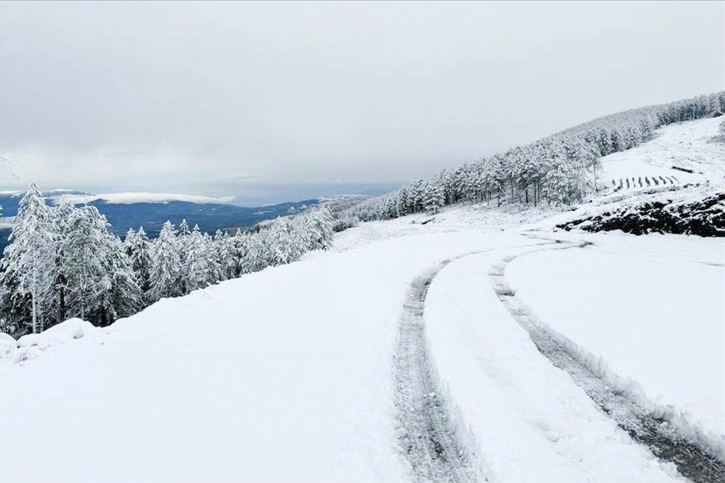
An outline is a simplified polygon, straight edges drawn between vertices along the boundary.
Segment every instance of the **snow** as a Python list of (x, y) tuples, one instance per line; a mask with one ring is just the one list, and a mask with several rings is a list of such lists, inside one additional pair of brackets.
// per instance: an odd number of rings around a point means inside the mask
[[(32, 360), (4, 363), (0, 370), (0, 413), (14, 415), (0, 420), (0, 434), (13, 434), (13, 443), (0, 453), (3, 482), (48, 480), (62, 474), (65, 481), (210, 481), (222, 480), (273, 481), (404, 481), (408, 471), (396, 447), (392, 369), (397, 320), (409, 282), (428, 264), (490, 244), (508, 243), (502, 236), (472, 232), (413, 236), (390, 240), (343, 253), (334, 253), (253, 274), (175, 299), (163, 300), (142, 312), (103, 330), (105, 337), (84, 338), (57, 346)], [(119, 454), (134, 464), (117, 465)]]
[(196, 195), (180, 194), (137, 192), (128, 192), (126, 193), (111, 193), (90, 195), (76, 194), (64, 194), (54, 195), (50, 197), (51, 201), (56, 205), (64, 203), (78, 204), (89, 203), (94, 201), (101, 200), (111, 204), (155, 203), (164, 203), (172, 201), (180, 201), (201, 204), (210, 203), (227, 204), (233, 202), (235, 198), (233, 196), (213, 197)]
[[(602, 169), (601, 180), (605, 186), (612, 186), (612, 180), (618, 183), (620, 179), (659, 176), (676, 178), (679, 184), (703, 182), (707, 181), (723, 183), (725, 175), (725, 143), (713, 141), (713, 138), (718, 135), (718, 127), (723, 118), (707, 118), (704, 119), (669, 125), (657, 130), (655, 139), (629, 150), (611, 154), (602, 158)], [(672, 165), (693, 170), (694, 174), (672, 169)]]
[[(0, 482), (62, 481), (109, 481), (190, 482), (203, 481), (410, 481), (410, 466), (398, 445), (394, 382), (396, 337), (410, 282), (445, 261), (456, 258), (434, 278), (427, 295), (424, 314), (429, 354), (438, 391), (462, 440), (491, 481), (624, 482), (682, 481), (671, 464), (661, 463), (604, 414), (565, 372), (556, 369), (538, 350), (494, 294), (488, 274), (502, 257), (520, 255), (527, 245), (542, 251), (513, 259), (504, 275), (516, 292), (545, 323), (603, 361), (608, 370), (641, 388), (642, 397), (678, 411), (713, 439), (725, 442), (725, 252), (722, 241), (683, 236), (563, 233), (550, 229), (559, 220), (656, 196), (697, 196), (711, 186), (666, 193), (609, 193), (572, 212), (563, 208), (461, 205), (435, 215), (417, 214), (391, 221), (366, 223), (337, 235), (332, 251), (307, 253), (302, 261), (243, 276), (175, 299), (163, 299), (140, 313), (100, 330), (77, 318), (17, 341), (0, 333), (0, 437), (7, 443), (0, 452)], [(662, 129), (654, 141), (605, 161), (605, 173), (623, 169), (669, 170), (669, 164), (697, 166), (711, 185), (716, 185), (722, 148), (706, 141), (717, 122), (704, 120)], [(592, 241), (586, 248), (547, 250), (547, 239)], [(150, 200), (137, 193), (113, 198), (117, 203)]]
[(83, 338), (97, 329), (90, 323), (77, 318), (73, 318), (65, 321), (37, 334), (29, 334), (19, 338), (16, 345), (20, 348), (34, 346), (44, 349), (55, 345), (65, 343), (71, 340)]
[(56, 346), (85, 337), (99, 335), (101, 331), (89, 322), (76, 318), (71, 318), (40, 333), (26, 335), (16, 340), (4, 333), (0, 333), (0, 364), (10, 362), (16, 363), (39, 357), (44, 351), (55, 350)]
[[(410, 473), (397, 447), (392, 375), (394, 342), (400, 310), (411, 280), (437, 262), (474, 251), (541, 243), (526, 236), (497, 230), (444, 228), (398, 220), (372, 237), (367, 226), (341, 234), (336, 252), (312, 254), (304, 261), (245, 276), (177, 299), (166, 299), (89, 337), (72, 340), (84, 323), (78, 320), (39, 335), (21, 339), (19, 346), (51, 347), (33, 359), (0, 362), (0, 412), (14, 416), (0, 420), (0, 434), (13, 434), (13, 443), (0, 453), (3, 481), (41, 481), (62, 474), (66, 481), (214, 481), (230, 479), (253, 481), (405, 481)], [(465, 257), (443, 270), (431, 287), (425, 311), (435, 368), (495, 481), (547, 480), (568, 481), (671, 481), (673, 473), (625, 435), (562, 373), (543, 360), (524, 333), (506, 315), (485, 281), (485, 258)], [(117, 466), (119, 454), (134, 464)], [(420, 234), (398, 235), (412, 227)]]
[(17, 342), (14, 338), (9, 335), (4, 333), (0, 333), (0, 359), (9, 357), (17, 348)]
[(509, 265), (506, 276), (519, 295), (544, 322), (595, 355), (603, 358), (614, 373), (637, 382), (650, 400), (665, 406), (673, 406), (725, 445), (725, 279), (725, 245), (722, 240), (670, 235), (635, 237), (614, 233), (582, 236), (595, 244), (584, 249), (544, 251), (518, 258)]
[(500, 304), (485, 275), (491, 268), (485, 255), (475, 255), (451, 263), (432, 283), (427, 300), (425, 314), (432, 356), (439, 376), (456, 411), (467, 426), (495, 481), (500, 482), (543, 481), (572, 482), (655, 482), (678, 481), (671, 466), (661, 464), (643, 448), (637, 445), (595, 406), (582, 390), (563, 372), (552, 366)]

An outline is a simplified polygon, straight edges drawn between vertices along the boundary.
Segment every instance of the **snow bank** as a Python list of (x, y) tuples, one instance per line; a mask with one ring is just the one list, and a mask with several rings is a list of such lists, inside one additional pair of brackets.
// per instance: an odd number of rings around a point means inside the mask
[(22, 337), (17, 341), (18, 347), (22, 347), (37, 346), (42, 349), (58, 344), (64, 343), (75, 339), (79, 339), (98, 329), (89, 322), (76, 318), (72, 318), (56, 325), (38, 334), (29, 334)]
[(38, 357), (42, 352), (61, 344), (97, 333), (100, 330), (89, 322), (76, 318), (65, 321), (37, 334), (29, 334), (21, 337), (17, 340), (6, 334), (0, 332), (0, 362), (8, 362), (17, 363)]
[(4, 333), (0, 332), (0, 360), (10, 357), (14, 352), (17, 348), (17, 341), (9, 335)]

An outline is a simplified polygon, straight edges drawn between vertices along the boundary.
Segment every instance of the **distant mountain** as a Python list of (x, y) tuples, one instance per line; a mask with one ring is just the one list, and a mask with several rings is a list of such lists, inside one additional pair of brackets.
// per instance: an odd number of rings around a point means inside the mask
[[(213, 232), (217, 229), (231, 231), (240, 228), (249, 228), (262, 221), (303, 211), (318, 204), (320, 200), (314, 199), (282, 203), (258, 207), (244, 207), (228, 204), (229, 198), (213, 198), (189, 195), (179, 195), (156, 193), (119, 193), (95, 195), (78, 191), (56, 190), (45, 193), (47, 203), (52, 206), (65, 201), (77, 204), (87, 204), (95, 206), (105, 215), (115, 234), (122, 236), (131, 228), (143, 227), (150, 237), (156, 237), (163, 223), (168, 220), (177, 225), (185, 218), (191, 228), (197, 223), (202, 231)], [(0, 192), (0, 204), (2, 208), (0, 220), (0, 253), (5, 247), (10, 230), (10, 217), (17, 215), (18, 205), (24, 193), (10, 192)]]

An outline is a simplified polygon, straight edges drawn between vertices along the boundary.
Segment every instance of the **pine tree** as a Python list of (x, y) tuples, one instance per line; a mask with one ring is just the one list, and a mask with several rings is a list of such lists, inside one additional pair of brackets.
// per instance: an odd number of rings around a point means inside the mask
[(226, 273), (228, 278), (236, 278), (240, 276), (250, 268), (246, 262), (249, 255), (251, 235), (243, 233), (238, 228), (234, 236), (226, 238), (226, 251), (227, 257), (222, 267)]
[[(217, 248), (213, 238), (207, 233), (202, 233), (204, 252), (205, 257), (207, 261), (208, 271), (208, 279), (210, 280), (210, 284), (214, 284), (223, 281), (222, 266), (217, 257)], [(195, 229), (199, 227), (195, 225)]]
[(290, 263), (298, 260), (303, 252), (304, 242), (298, 239), (292, 228), (290, 221), (286, 218), (278, 217), (272, 224), (265, 234), (265, 240), (268, 245), (269, 254), (268, 264), (273, 266)]
[(44, 310), (49, 306), (53, 282), (52, 275), (55, 262), (55, 252), (54, 247), (56, 232), (51, 213), (37, 184), (32, 183), (19, 205), (18, 212), (1, 264), (0, 283), (3, 287), (3, 295), (2, 308), (7, 317), (13, 320), (17, 326), (30, 325), (34, 334), (42, 330)]
[(423, 208), (427, 213), (432, 214), (438, 213), (444, 202), (442, 190), (440, 184), (434, 181), (424, 183), (423, 202)]
[(135, 282), (139, 286), (146, 300), (151, 284), (150, 279), (150, 275), (152, 263), (151, 252), (151, 243), (142, 226), (138, 231), (134, 233), (133, 229), (129, 229), (124, 244), (125, 252), (129, 258), (134, 275)]
[(109, 224), (96, 207), (88, 205), (73, 211), (68, 222), (67, 232), (62, 244), (63, 257), (61, 267), (67, 280), (67, 295), (68, 315), (76, 316), (102, 326), (109, 325), (115, 318), (112, 296), (114, 279), (113, 268), (109, 266), (109, 261), (115, 256), (114, 251), (121, 249), (107, 229)]
[[(141, 310), (144, 306), (144, 292), (137, 282), (137, 275), (132, 266), (132, 260), (126, 253), (124, 245), (119, 238), (110, 234), (107, 239), (109, 249), (107, 263), (107, 269), (111, 278), (110, 307), (108, 314), (108, 323), (112, 322), (121, 317), (127, 317)], [(145, 234), (141, 228), (140, 233)]]
[(204, 288), (218, 281), (219, 275), (215, 260), (215, 256), (209, 251), (212, 247), (207, 244), (208, 240), (201, 234), (198, 225), (195, 225), (191, 234), (188, 238), (187, 255), (185, 263), (182, 269), (182, 273), (184, 278), (184, 284), (188, 291), (192, 291), (200, 288)]
[(231, 245), (228, 241), (229, 235), (221, 230), (217, 230), (212, 241), (212, 254), (215, 258), (217, 264), (219, 268), (219, 279), (222, 280), (233, 278), (232, 274), (234, 270), (230, 269), (230, 262), (232, 255), (230, 251)]
[(241, 234), (244, 238), (244, 244), (246, 251), (244, 258), (241, 259), (241, 273), (251, 273), (263, 270), (270, 265), (270, 248), (266, 241), (266, 237), (260, 232), (247, 235)]
[(149, 301), (153, 302), (164, 298), (180, 296), (184, 294), (180, 279), (181, 262), (174, 225), (167, 221), (163, 225), (159, 236), (153, 244), (152, 253), (152, 261), (150, 275), (150, 280)]
[[(323, 205), (316, 208), (309, 213), (309, 223), (307, 224), (311, 243), (308, 249), (321, 249), (326, 250), (331, 247), (334, 237), (334, 233), (332, 228), (333, 218), (331, 213), (328, 207)], [(397, 201), (395, 204), (397, 210)]]
[(180, 261), (180, 273), (179, 271), (181, 287), (180, 289), (182, 294), (190, 293), (190, 289), (187, 285), (187, 280), (182, 268), (186, 266), (191, 238), (191, 231), (186, 220), (182, 219), (176, 238), (177, 249)]
[(64, 203), (51, 209), (57, 234), (54, 245), (54, 251), (55, 255), (53, 271), (52, 273), (53, 285), (52, 295), (50, 303), (51, 307), (48, 316), (51, 324), (62, 322), (67, 319), (67, 278), (63, 268), (63, 241), (67, 235), (69, 219), (76, 208), (71, 203)]

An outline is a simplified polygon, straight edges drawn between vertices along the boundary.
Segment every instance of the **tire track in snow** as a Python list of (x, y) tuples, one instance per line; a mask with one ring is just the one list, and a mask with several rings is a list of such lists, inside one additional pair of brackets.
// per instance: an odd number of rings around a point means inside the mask
[(433, 377), (430, 357), (425, 336), (424, 305), (429, 286), (436, 275), (453, 260), (448, 260), (416, 278), (412, 283), (404, 304), (396, 347), (395, 358), (396, 405), (399, 425), (398, 442), (406, 459), (410, 463), (415, 481), (422, 482), (477, 482), (481, 473), (467, 452), (453, 423)]
[[(502, 258), (499, 263), (494, 265), (488, 275), (492, 286), (503, 305), (516, 322), (527, 332), (537, 348), (556, 367), (567, 372), (577, 385), (581, 387), (589, 397), (635, 441), (648, 447), (655, 456), (664, 461), (674, 463), (681, 475), (696, 483), (725, 482), (725, 464), (711, 456), (703, 445), (683, 436), (666, 417), (648, 408), (630, 395), (626, 389), (620, 388), (605, 379), (605, 375), (592, 364), (593, 357), (587, 357), (582, 349), (578, 349), (575, 343), (551, 329), (537, 317), (516, 295), (504, 278), (505, 270), (509, 263), (518, 257), (544, 249), (564, 249), (585, 246), (589, 243), (577, 244), (557, 240), (558, 247), (527, 250)], [(651, 409), (657, 405), (647, 404)]]

